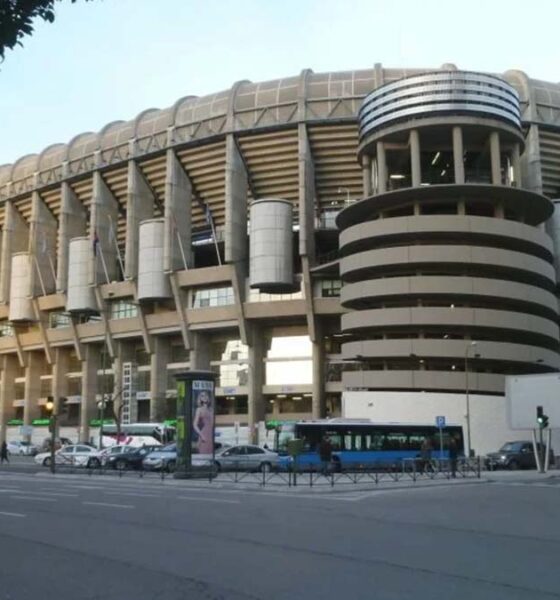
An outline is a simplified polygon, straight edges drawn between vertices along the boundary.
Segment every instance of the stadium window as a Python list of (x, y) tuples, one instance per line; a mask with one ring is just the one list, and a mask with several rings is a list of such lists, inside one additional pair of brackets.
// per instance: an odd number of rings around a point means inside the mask
[(131, 302), (124, 300), (119, 300), (111, 303), (111, 318), (114, 319), (132, 318), (138, 316), (138, 309), (137, 305)]
[(219, 288), (207, 288), (195, 290), (193, 301), (193, 308), (201, 308), (223, 306), (230, 305), (235, 303), (234, 295), (232, 287), (221, 287)]
[(341, 289), (341, 280), (321, 280), (321, 297), (339, 297)]

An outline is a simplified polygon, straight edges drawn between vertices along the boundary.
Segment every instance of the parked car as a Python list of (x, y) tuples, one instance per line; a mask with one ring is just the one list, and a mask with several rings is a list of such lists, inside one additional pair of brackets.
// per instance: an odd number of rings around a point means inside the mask
[[(512, 470), (521, 469), (532, 469), (536, 468), (536, 463), (534, 454), (533, 443), (530, 441), (512, 441), (504, 444), (499, 451), (487, 454), (485, 461), (486, 468), (490, 470), (499, 469), (508, 469)], [(551, 466), (554, 462), (554, 455), (551, 447), (549, 454), (549, 463)], [(544, 448), (538, 443), (539, 452), (544, 453)]]
[(142, 461), (142, 467), (147, 470), (152, 470), (159, 471), (164, 470), (172, 473), (175, 469), (177, 458), (177, 453), (176, 444), (173, 443), (149, 453)]
[(161, 449), (161, 446), (152, 445), (138, 448), (122, 446), (120, 448), (127, 448), (126, 450), (120, 453), (113, 453), (107, 456), (106, 462), (106, 466), (117, 470), (136, 469), (142, 468), (142, 462), (148, 455)]
[[(78, 444), (63, 447), (55, 452), (55, 465), (62, 465), (90, 467), (99, 467), (101, 463), (96, 449), (90, 446), (83, 444)], [(51, 465), (51, 456), (50, 452), (45, 452), (36, 455), (34, 459), (36, 463), (47, 467)]]
[(38, 453), (39, 449), (37, 446), (29, 442), (21, 441), (12, 441), (7, 443), (8, 452), (12, 455), (17, 455), (34, 456)]
[[(278, 467), (279, 460), (279, 456), (276, 452), (254, 445), (247, 444), (225, 448), (217, 452), (214, 458), (214, 464), (217, 470), (271, 471)], [(192, 459), (194, 465), (196, 459)]]
[(115, 457), (134, 449), (132, 446), (126, 445), (114, 445), (109, 447), (105, 448), (97, 453), (97, 457), (98, 457), (102, 466), (107, 465), (108, 461), (111, 457)]

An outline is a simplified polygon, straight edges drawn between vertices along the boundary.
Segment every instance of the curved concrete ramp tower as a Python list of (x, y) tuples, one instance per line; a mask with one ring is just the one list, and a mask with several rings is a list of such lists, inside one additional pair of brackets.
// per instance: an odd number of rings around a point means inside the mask
[(470, 353), (472, 391), (485, 394), (503, 393), (504, 374), (534, 372), (536, 366), (558, 369), (558, 315), (552, 242), (541, 225), (552, 215), (552, 204), (545, 196), (520, 189), (520, 158), (524, 144), (517, 91), (505, 81), (492, 75), (452, 70), (410, 76), (380, 87), (366, 97), (359, 112), (359, 160), (369, 168), (371, 196), (347, 207), (339, 215), (342, 289), (341, 303), (348, 312), (342, 316), (342, 330), (350, 341), (342, 345), (343, 358), (360, 363), (361, 370), (344, 372), (343, 385), (347, 389), (465, 392), (465, 358), (476, 340), (476, 350)]

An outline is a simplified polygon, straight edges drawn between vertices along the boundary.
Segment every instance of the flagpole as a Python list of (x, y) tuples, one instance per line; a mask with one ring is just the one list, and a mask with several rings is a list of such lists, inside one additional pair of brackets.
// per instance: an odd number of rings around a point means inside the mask
[[(34, 263), (37, 271), (43, 296), (47, 296), (46, 290), (41, 272), (37, 259), (36, 255), (34, 250), (33, 255)], [(33, 291), (32, 294), (33, 296)]]
[(220, 266), (222, 265), (221, 258), (219, 250), (218, 241), (217, 241), (213, 218), (211, 213), (210, 206), (206, 203), (206, 214), (207, 220), (211, 227), (212, 236), (214, 243), (216, 251), (218, 262)]
[(124, 262), (123, 262), (119, 246), (118, 247), (118, 242), (113, 226), (113, 220), (109, 214), (108, 217), (110, 224), (110, 236), (115, 244), (118, 260), (121, 269), (123, 280), (125, 277)]

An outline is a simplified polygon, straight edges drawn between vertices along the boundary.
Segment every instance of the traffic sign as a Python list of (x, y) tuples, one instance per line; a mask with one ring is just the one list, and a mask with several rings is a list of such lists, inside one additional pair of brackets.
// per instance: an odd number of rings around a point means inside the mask
[(446, 427), (446, 420), (445, 416), (436, 416), (436, 426), (441, 429)]

